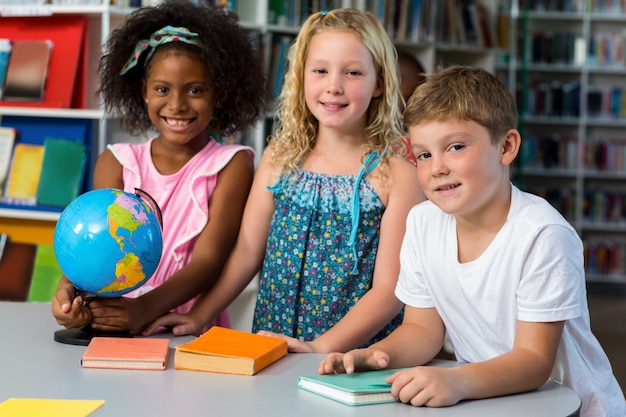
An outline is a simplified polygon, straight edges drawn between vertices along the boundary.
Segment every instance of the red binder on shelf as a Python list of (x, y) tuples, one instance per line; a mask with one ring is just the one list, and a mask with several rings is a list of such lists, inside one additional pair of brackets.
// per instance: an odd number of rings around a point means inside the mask
[(13, 42), (11, 54), (8, 64), (2, 99), (6, 101), (32, 101), (39, 102), (43, 101), (45, 90), (50, 57), (54, 46), (52, 42), (48, 40), (17, 40)]
[(42, 101), (0, 101), (0, 106), (14, 106), (53, 108), (80, 108), (85, 106), (84, 94), (86, 89), (84, 84), (87, 78), (84, 74), (78, 74), (79, 68), (82, 72), (86, 72), (86, 61), (88, 57), (86, 51), (88, 23), (88, 17), (82, 16), (66, 15), (68, 16), (3, 17), (0, 27), (0, 38), (5, 38), (13, 40), (50, 40), (54, 45), (50, 58), (48, 70), (45, 95)]

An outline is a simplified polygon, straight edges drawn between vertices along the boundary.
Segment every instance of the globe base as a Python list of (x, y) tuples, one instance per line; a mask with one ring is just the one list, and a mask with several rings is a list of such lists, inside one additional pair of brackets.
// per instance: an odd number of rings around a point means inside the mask
[(55, 331), (54, 336), (54, 340), (59, 343), (75, 345), (87, 346), (93, 337), (123, 337), (130, 338), (134, 337), (131, 332), (115, 331), (98, 331), (88, 326), (84, 326), (80, 328), (64, 329)]

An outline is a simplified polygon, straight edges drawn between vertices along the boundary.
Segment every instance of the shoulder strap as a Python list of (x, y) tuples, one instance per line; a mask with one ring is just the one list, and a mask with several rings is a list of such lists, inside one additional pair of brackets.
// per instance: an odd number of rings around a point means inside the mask
[(362, 179), (372, 171), (378, 164), (381, 158), (378, 152), (374, 151), (367, 155), (363, 165), (360, 170), (355, 181), (351, 204), (352, 223), (350, 236), (348, 244), (352, 249), (354, 261), (354, 265), (351, 274), (354, 275), (358, 273), (358, 260), (356, 246), (356, 237), (358, 228), (360, 213), (360, 202), (359, 187)]

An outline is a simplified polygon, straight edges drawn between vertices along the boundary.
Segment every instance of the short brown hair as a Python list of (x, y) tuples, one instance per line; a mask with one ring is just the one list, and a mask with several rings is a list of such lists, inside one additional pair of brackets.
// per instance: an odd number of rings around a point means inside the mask
[(432, 73), (426, 74), (426, 81), (418, 87), (408, 101), (404, 114), (404, 122), (406, 126), (413, 126), (429, 122), (450, 119), (473, 121), (484, 127), (489, 131), (492, 140), (495, 144), (509, 129), (517, 129), (518, 115), (515, 99), (505, 84), (483, 68), (464, 66), (451, 66), (445, 68), (439, 67)]

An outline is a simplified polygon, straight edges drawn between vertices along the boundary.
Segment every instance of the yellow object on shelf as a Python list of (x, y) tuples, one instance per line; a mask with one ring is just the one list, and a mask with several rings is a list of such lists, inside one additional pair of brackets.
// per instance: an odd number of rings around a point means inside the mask
[(56, 225), (56, 221), (50, 220), (17, 219), (13, 218), (0, 217), (0, 232), (8, 235), (12, 241), (20, 243), (42, 244), (53, 245), (54, 230)]

